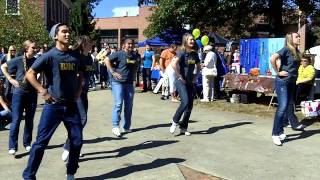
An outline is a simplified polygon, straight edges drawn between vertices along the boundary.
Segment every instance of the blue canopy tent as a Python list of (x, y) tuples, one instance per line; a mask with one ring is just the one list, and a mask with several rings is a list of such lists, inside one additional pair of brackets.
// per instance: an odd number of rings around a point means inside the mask
[(183, 34), (184, 34), (189, 31), (188, 30), (182, 29), (167, 29), (158, 36), (148, 39), (144, 41), (138, 42), (138, 46), (140, 47), (144, 47), (147, 44), (151, 46), (168, 46), (173, 43), (177, 44), (181, 44)]
[(229, 43), (234, 43), (234, 41), (230, 40), (227, 39), (214, 32), (209, 32), (207, 36), (209, 37), (210, 41), (211, 42), (215, 44), (218, 44), (225, 45)]
[(151, 46), (169, 46), (169, 44), (167, 43), (159, 37), (157, 35), (156, 37), (149, 39), (147, 39), (143, 41), (138, 42), (138, 47), (143, 47), (147, 45), (147, 44)]

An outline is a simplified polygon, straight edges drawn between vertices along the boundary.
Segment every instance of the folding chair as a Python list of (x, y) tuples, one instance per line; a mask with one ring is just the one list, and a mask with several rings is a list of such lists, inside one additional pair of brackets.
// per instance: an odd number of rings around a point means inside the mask
[(267, 110), (269, 111), (270, 107), (278, 104), (276, 103), (278, 102), (273, 102), (275, 97), (277, 97), (277, 96), (275, 89), (271, 95), (271, 99)]

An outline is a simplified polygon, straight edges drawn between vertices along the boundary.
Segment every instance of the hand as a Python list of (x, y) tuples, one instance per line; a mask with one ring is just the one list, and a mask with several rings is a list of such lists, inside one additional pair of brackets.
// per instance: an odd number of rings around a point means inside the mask
[(286, 71), (280, 71), (279, 73), (278, 71), (278, 76), (284, 76), (285, 77), (289, 75), (290, 74)]
[(3, 109), (9, 112), (11, 112), (11, 110), (7, 107), (9, 106), (2, 107), (5, 108)]
[(54, 100), (52, 96), (48, 93), (47, 89), (45, 89), (41, 92), (40, 93), (41, 95), (44, 100), (50, 102), (54, 102)]
[(186, 84), (186, 82), (182, 77), (181, 75), (177, 80), (183, 82), (181, 83)]
[(19, 86), (19, 82), (18, 81), (14, 79), (10, 79), (9, 81), (14, 87), (18, 88)]
[(117, 73), (118, 72), (113, 72), (112, 75), (115, 79), (120, 80), (122, 78), (121, 74)]

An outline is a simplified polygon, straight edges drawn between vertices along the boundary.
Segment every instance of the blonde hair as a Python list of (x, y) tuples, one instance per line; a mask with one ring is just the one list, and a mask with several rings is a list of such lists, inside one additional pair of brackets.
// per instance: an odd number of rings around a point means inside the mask
[(193, 47), (189, 48), (191, 47), (188, 47), (188, 40), (190, 37), (194, 37), (192, 36), (194, 35), (187, 33), (183, 35), (181, 48), (179, 48), (183, 51), (193, 51), (197, 52), (198, 48), (196, 44), (196, 42)]
[(286, 34), (285, 43), (285, 47), (289, 49), (289, 50), (292, 54), (295, 60), (300, 61), (301, 57), (301, 53), (298, 51), (293, 42), (293, 34), (295, 34), (295, 33), (299, 35), (298, 33), (294, 32), (292, 33), (290, 33)]
[(16, 51), (16, 47), (14, 45), (10, 45), (12, 46), (9, 46), (8, 52), (6, 56), (6, 60), (8, 61), (12, 59), (13, 58), (11, 54), (11, 51), (14, 50)]
[(24, 52), (28, 51), (27, 50), (31, 44), (36, 43), (34, 41), (30, 40), (26, 40), (25, 42), (24, 40), (23, 47)]

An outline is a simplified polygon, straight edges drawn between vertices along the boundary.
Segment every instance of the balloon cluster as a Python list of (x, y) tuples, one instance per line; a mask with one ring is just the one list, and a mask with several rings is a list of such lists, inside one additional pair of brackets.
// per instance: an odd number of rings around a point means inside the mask
[(199, 38), (201, 33), (199, 29), (197, 29), (197, 28), (193, 30), (192, 33), (195, 39), (196, 39), (196, 44), (197, 42), (198, 47), (200, 47), (200, 48), (207, 45), (209, 42), (209, 37), (206, 35), (202, 36), (199, 40), (198, 38)]

